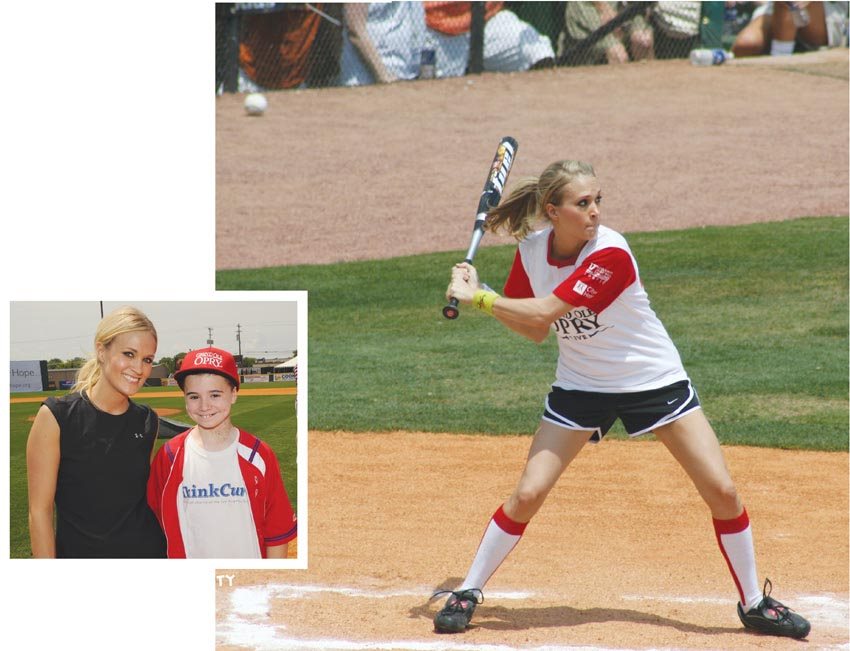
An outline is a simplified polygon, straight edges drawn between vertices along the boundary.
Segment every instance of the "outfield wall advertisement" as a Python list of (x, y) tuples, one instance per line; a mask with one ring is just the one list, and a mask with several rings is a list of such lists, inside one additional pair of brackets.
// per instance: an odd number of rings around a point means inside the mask
[(46, 390), (48, 378), (47, 367), (47, 362), (43, 360), (32, 360), (30, 361), (10, 361), (10, 392), (34, 392)]

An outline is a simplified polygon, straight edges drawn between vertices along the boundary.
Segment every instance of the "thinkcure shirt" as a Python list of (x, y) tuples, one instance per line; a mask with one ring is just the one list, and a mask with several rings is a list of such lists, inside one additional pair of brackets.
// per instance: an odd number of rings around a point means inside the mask
[[(237, 442), (230, 454), (235, 460), (243, 481), (226, 480), (228, 487), (213, 485), (206, 479), (194, 481), (194, 495), (198, 497), (205, 488), (208, 495), (234, 492), (236, 486), (246, 486), (251, 515), (250, 530), (255, 534), (260, 552), (265, 558), (267, 547), (278, 546), (293, 540), (297, 534), (297, 521), (287, 494), (275, 454), (267, 444), (248, 432), (240, 429)], [(147, 489), (147, 501), (159, 520), (167, 538), (167, 554), (169, 558), (187, 558), (182, 518), (186, 516), (180, 504), (185, 488), (192, 494), (193, 484), (184, 482), (188, 453), (187, 439), (190, 429), (165, 442), (155, 456)], [(220, 538), (232, 535), (232, 530), (217, 521), (212, 530), (206, 531), (204, 535), (211, 538)]]
[(247, 488), (239, 467), (237, 454), (238, 438), (224, 450), (211, 452), (202, 448), (190, 437), (186, 437), (183, 477), (177, 492), (177, 508), (182, 536), (187, 558), (262, 558), (253, 521)]
[(506, 296), (514, 298), (543, 297), (553, 293), (573, 307), (571, 311), (559, 316), (551, 326), (559, 342), (559, 357), (554, 386), (565, 389), (608, 393), (633, 392), (658, 388), (687, 378), (679, 354), (664, 327), (650, 306), (649, 300), (640, 280), (637, 264), (625, 239), (610, 228), (600, 226), (594, 239), (587, 242), (576, 258), (560, 261), (549, 256), (554, 232), (551, 227), (533, 233), (520, 242), (504, 291)]
[(50, 397), (43, 402), (55, 417), (60, 429), (60, 457), (55, 498), (56, 510), (56, 557), (79, 558), (140, 558), (165, 556), (165, 541), (159, 526), (145, 499), (145, 491), (150, 468), (149, 461), (158, 430), (158, 418), (151, 408), (130, 401), (125, 414), (113, 415), (99, 410), (84, 394), (75, 393), (60, 397)]

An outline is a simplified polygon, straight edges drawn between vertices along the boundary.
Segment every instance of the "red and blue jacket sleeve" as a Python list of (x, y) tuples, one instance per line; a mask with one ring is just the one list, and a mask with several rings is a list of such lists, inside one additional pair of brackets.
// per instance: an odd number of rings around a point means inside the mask
[(287, 493), (285, 487), (277, 459), (270, 447), (265, 444), (264, 457), (267, 471), (265, 475), (266, 487), (265, 519), (263, 528), (265, 545), (270, 547), (284, 544), (289, 542), (297, 536), (297, 520)]

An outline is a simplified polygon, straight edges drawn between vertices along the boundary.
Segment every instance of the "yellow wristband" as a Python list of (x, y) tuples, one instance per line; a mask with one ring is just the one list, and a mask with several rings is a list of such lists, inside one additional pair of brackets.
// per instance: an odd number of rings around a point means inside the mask
[(473, 294), (472, 305), (476, 308), (488, 314), (492, 315), (494, 302), (500, 296), (496, 292), (480, 289)]

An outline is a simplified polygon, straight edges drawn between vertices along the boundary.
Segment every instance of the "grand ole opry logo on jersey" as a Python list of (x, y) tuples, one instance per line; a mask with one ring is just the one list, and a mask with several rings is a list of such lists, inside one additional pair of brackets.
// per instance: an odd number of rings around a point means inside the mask
[(589, 339), (606, 330), (614, 326), (607, 324), (599, 324), (599, 315), (589, 308), (577, 308), (565, 314), (554, 321), (554, 327), (558, 336), (565, 339), (576, 340), (580, 340)]

